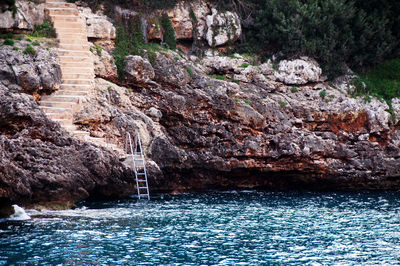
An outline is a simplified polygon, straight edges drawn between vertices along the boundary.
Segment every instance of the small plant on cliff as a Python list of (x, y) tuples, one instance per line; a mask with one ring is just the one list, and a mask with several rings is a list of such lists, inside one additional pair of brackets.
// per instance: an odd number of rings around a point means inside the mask
[(56, 38), (56, 33), (54, 28), (51, 22), (50, 21), (46, 21), (42, 24), (36, 24), (34, 30), (34, 32), (30, 36), (37, 37)]
[(250, 100), (246, 99), (243, 99), (243, 102), (250, 106), (251, 104)]
[(161, 24), (163, 35), (163, 41), (168, 47), (169, 48), (175, 50), (176, 48), (175, 32), (168, 14), (164, 13), (161, 18), (160, 24)]
[(322, 90), (319, 94), (322, 99), (324, 99), (325, 98), (327, 94), (326, 90)]
[(113, 53), (114, 55), (115, 63), (117, 67), (117, 71), (118, 75), (121, 80), (124, 78), (124, 61), (127, 56), (131, 54), (132, 49), (132, 45), (129, 39), (128, 33), (127, 33), (125, 29), (121, 24), (117, 29), (116, 33), (115, 48)]
[(279, 101), (278, 103), (282, 109), (283, 108), (286, 107), (287, 103), (282, 101)]
[(251, 64), (245, 63), (244, 63), (238, 67), (242, 68), (246, 68)]
[(4, 40), (3, 45), (13, 46), (14, 45), (14, 41), (9, 39), (5, 39), (7, 40)]
[(34, 55), (32, 56), (36, 55), (36, 51), (32, 46), (28, 44), (26, 48), (23, 52), (25, 54)]
[(291, 92), (294, 93), (295, 93), (299, 91), (297, 87), (291, 87)]
[(192, 68), (188, 67), (187, 70), (188, 74), (191, 76), (193, 76), (193, 72)]
[(36, 41), (32, 42), (32, 45), (35, 46), (40, 46), (40, 44), (38, 40), (34, 40)]

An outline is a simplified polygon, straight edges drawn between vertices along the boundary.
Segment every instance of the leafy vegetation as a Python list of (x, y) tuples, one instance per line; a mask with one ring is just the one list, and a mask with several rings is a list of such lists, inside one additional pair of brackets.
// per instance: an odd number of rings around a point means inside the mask
[[(242, 44), (238, 50), (243, 52), (247, 51), (254, 54), (261, 54), (264, 58), (279, 54), (283, 57), (292, 57), (300, 55), (307, 55), (316, 59), (321, 65), (325, 73), (332, 77), (343, 74), (347, 65), (356, 70), (362, 70), (381, 62), (386, 58), (400, 54), (400, 19), (398, 15), (400, 11), (400, 1), (383, 1), (373, 0), (369, 1), (355, 0), (314, 0), (310, 1), (290, 0), (266, 0), (262, 1), (250, 0), (253, 5), (252, 11), (255, 15), (255, 23), (244, 24), (244, 29), (247, 41)], [(231, 2), (239, 2), (234, 0), (220, 0)]]
[(228, 79), (224, 76), (220, 75), (210, 75), (210, 77), (215, 79), (220, 80), (226, 81)]
[(242, 101), (248, 105), (252, 105), (251, 104), (250, 100), (246, 99), (242, 99), (244, 100)]
[(33, 32), (31, 35), (32, 37), (36, 37), (36, 38), (40, 37), (51, 38), (56, 38), (56, 33), (54, 28), (51, 22), (50, 21), (46, 21), (42, 24), (36, 24)]
[(5, 39), (3, 43), (3, 45), (13, 46), (14, 45), (14, 41), (9, 39)]
[(319, 94), (322, 99), (324, 99), (326, 97), (327, 93), (325, 89), (323, 90), (319, 93)]
[(35, 46), (40, 46), (40, 44), (38, 40), (34, 40), (36, 41), (32, 42), (32, 45)]
[(32, 46), (28, 44), (26, 48), (23, 52), (25, 54), (34, 55), (32, 56), (36, 55), (36, 51)]
[(294, 93), (295, 93), (299, 91), (297, 87), (291, 87), (291, 92)]
[(360, 77), (353, 80), (354, 89), (352, 92), (352, 96), (363, 96), (367, 98), (374, 96), (380, 98), (384, 100), (390, 105), (392, 99), (400, 96), (400, 58), (385, 61), (375, 67), (371, 68), (364, 73), (360, 75)]
[(174, 50), (176, 49), (176, 45), (175, 32), (168, 14), (164, 13), (161, 18), (160, 23), (162, 28), (163, 36), (163, 41), (167, 46), (169, 48)]
[(244, 63), (238, 67), (242, 68), (246, 68), (251, 64), (245, 63)]
[(188, 74), (191, 76), (193, 76), (193, 69), (189, 67), (187, 69)]
[(279, 101), (278, 103), (282, 109), (283, 108), (286, 107), (287, 103), (282, 101)]
[(100, 55), (101, 57), (102, 53), (103, 48), (102, 47), (98, 45), (94, 45), (94, 46), (90, 48), (90, 50), (93, 54), (94, 50), (99, 57)]

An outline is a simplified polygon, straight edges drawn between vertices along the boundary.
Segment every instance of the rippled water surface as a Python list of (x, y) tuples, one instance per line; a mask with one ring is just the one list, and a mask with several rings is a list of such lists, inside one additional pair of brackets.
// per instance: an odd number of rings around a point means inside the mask
[(0, 222), (0, 264), (41, 264), (45, 263), (84, 264), (170, 264), (174, 263), (191, 264), (266, 264), (270, 263), (293, 264), (307, 263), (388, 264), (400, 264), (400, 212), (399, 193), (395, 192), (326, 193), (304, 192), (234, 192), (212, 192), (204, 194), (190, 194), (173, 196), (163, 195), (149, 202), (132, 199), (112, 202), (82, 203), (78, 209), (66, 211), (26, 211), (33, 219), (23, 222)]

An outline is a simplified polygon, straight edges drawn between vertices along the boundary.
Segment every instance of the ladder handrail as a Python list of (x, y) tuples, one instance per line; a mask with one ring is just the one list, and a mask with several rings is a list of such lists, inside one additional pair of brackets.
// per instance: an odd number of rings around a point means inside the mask
[[(129, 140), (129, 146), (132, 158), (132, 162), (133, 164), (136, 181), (138, 196), (140, 200), (142, 195), (147, 195), (147, 199), (150, 200), (149, 189), (148, 185), (147, 172), (144, 155), (142, 148), (142, 144), (139, 133), (137, 133), (134, 140), (134, 144), (132, 144), (132, 138), (131, 134), (127, 131), (127, 137), (126, 144)], [(142, 180), (142, 182), (144, 181), (146, 185), (145, 189), (146, 187), (147, 194), (141, 194), (140, 189), (139, 181), (136, 163), (135, 159), (135, 155), (140, 155), (143, 166), (140, 167), (143, 169), (143, 173), (139, 173), (144, 175), (144, 180)], [(141, 188), (144, 189), (144, 187)]]

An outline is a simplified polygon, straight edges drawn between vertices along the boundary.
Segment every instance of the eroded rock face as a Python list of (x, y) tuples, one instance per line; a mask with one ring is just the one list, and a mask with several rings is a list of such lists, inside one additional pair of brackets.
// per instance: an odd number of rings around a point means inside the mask
[(17, 203), (23, 206), (39, 208), (68, 208), (78, 201), (90, 197), (116, 197), (131, 194), (133, 186), (132, 172), (119, 162), (117, 157), (104, 149), (81, 142), (71, 137), (56, 123), (50, 120), (46, 116), (39, 108), (32, 96), (11, 91), (6, 87), (0, 84), (0, 206), (12, 203)]
[[(258, 66), (238, 66), (235, 58), (221, 58), (221, 63), (213, 67), (209, 62), (216, 59), (203, 60), (206, 71), (214, 71), (225, 77), (227, 81), (217, 80), (208, 76), (201, 70), (202, 66), (188, 79), (179, 75), (172, 75), (178, 80), (164, 84), (165, 79), (158, 86), (152, 85), (130, 96), (132, 104), (144, 112), (153, 108), (161, 112), (162, 116), (153, 119), (154, 123), (162, 128), (161, 134), (152, 137), (148, 156), (157, 163), (163, 173), (163, 177), (153, 184), (156, 189), (167, 191), (180, 191), (198, 189), (267, 188), (274, 189), (308, 188), (315, 189), (392, 189), (400, 187), (400, 134), (387, 111), (388, 105), (375, 99), (366, 104), (362, 99), (349, 98), (344, 92), (331, 87), (324, 83), (318, 82), (303, 86), (292, 87), (275, 80), (273, 66), (269, 63)], [(233, 83), (230, 79), (236, 75), (245, 75), (248, 73), (264, 75), (265, 80), (246, 77), (246, 80)], [(168, 56), (164, 54), (163, 61), (157, 62), (156, 68), (169, 69), (165, 66), (172, 64), (172, 53)], [(189, 63), (183, 59), (174, 65), (174, 72), (184, 73)], [(264, 86), (267, 82), (271, 88)]]
[(206, 39), (210, 47), (223, 45), (228, 43), (230, 41), (234, 42), (240, 37), (241, 33), (241, 27), (240, 20), (237, 14), (229, 11), (222, 12), (218, 12), (214, 7), (212, 10), (212, 14), (206, 17), (207, 30)]
[(45, 19), (45, 11), (44, 13), (45, 5), (43, 2), (38, 4), (31, 1), (20, 0), (16, 1), (17, 11), (14, 17), (11, 11), (7, 11), (3, 13), (0, 13), (0, 29), (15, 30), (29, 30), (29, 31), (34, 29), (35, 24), (42, 24)]
[(126, 75), (128, 80), (130, 80), (134, 81), (138, 83), (145, 83), (150, 80), (154, 78), (155, 75), (154, 70), (151, 64), (140, 56), (127, 56), (125, 59), (124, 71)]
[(95, 76), (105, 78), (111, 80), (115, 80), (118, 78), (117, 69), (113, 56), (109, 53), (106, 49), (102, 48), (98, 51), (94, 45), (90, 44), (91, 46), (93, 57)]
[(303, 85), (309, 83), (313, 83), (323, 81), (322, 75), (322, 71), (317, 62), (311, 59), (306, 57), (301, 57), (303, 58), (292, 60), (282, 60), (278, 66), (278, 70), (275, 74), (276, 79), (288, 85)]
[(116, 29), (110, 21), (108, 17), (100, 13), (94, 14), (90, 8), (86, 7), (79, 7), (79, 11), (81, 16), (86, 20), (87, 30), (87, 34), (88, 38), (103, 39), (116, 39)]
[(38, 46), (35, 47), (36, 55), (24, 54), (23, 50), (27, 43), (21, 42), (16, 47), (20, 46), (22, 50), (15, 50), (10, 46), (0, 46), (0, 83), (6, 86), (13, 91), (32, 93), (41, 93), (42, 91), (49, 92), (57, 90), (61, 81), (61, 71), (57, 59), (57, 54), (56, 49), (52, 49), (48, 50), (42, 47)]

